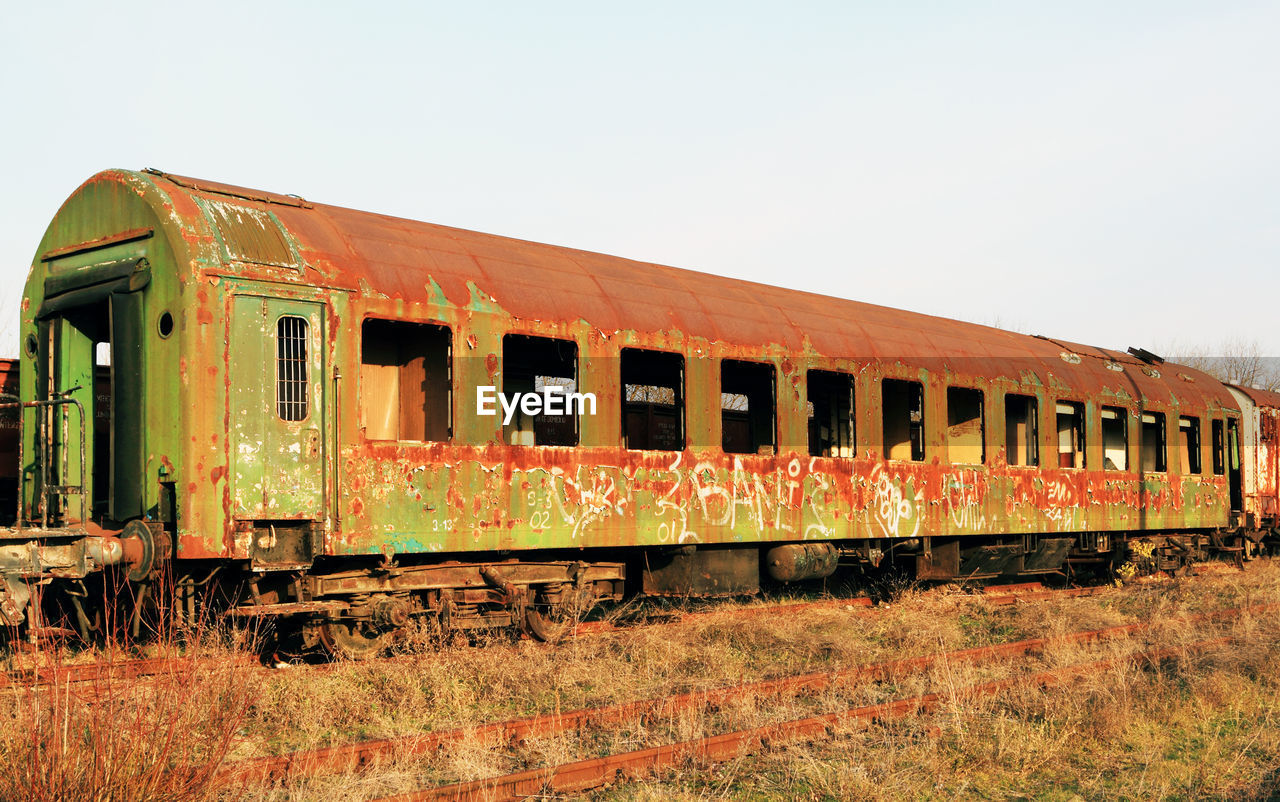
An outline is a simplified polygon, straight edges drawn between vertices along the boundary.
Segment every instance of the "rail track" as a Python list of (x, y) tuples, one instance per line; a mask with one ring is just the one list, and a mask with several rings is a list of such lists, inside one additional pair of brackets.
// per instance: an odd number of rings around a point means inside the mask
[[(0, 674), (0, 689), (20, 689), (97, 682), (107, 680), (116, 681), (146, 677), (158, 677), (189, 671), (193, 663), (193, 657), (156, 657), (135, 659), (110, 660), (81, 664), (62, 664), (10, 670)], [(235, 659), (239, 663), (249, 668), (258, 665), (258, 661), (246, 655)]]
[[(876, 615), (881, 609), (871, 597), (859, 596), (777, 604), (763, 604), (735, 608), (719, 607), (709, 610), (645, 613), (618, 620), (585, 621), (576, 624), (567, 632), (567, 637), (588, 637), (635, 630), (640, 628), (687, 624), (727, 613), (742, 620), (763, 616), (786, 615), (821, 609), (838, 609), (861, 615)], [(182, 656), (103, 660), (81, 664), (58, 664), (0, 671), (0, 690), (79, 684), (92, 682), (162, 676), (189, 671), (197, 658)], [(979, 593), (957, 595), (957, 599), (980, 600), (988, 605), (998, 606), (1060, 598), (1091, 596), (1110, 591), (1110, 586), (1050, 589), (1039, 582), (984, 586)], [(254, 668), (259, 662), (248, 654), (237, 659), (246, 669)], [(315, 670), (333, 663), (298, 667)]]
[[(571, 636), (597, 635), (634, 629), (638, 626), (659, 626), (691, 623), (730, 612), (733, 616), (744, 620), (764, 615), (783, 615), (819, 609), (843, 609), (847, 611), (873, 615), (882, 610), (870, 596), (827, 598), (813, 601), (758, 605), (736, 608), (720, 608), (702, 611), (662, 613), (639, 616), (629, 621), (587, 621), (576, 624), (570, 631)], [(1101, 586), (1052, 589), (1040, 583), (1020, 583), (1007, 585), (993, 585), (984, 587), (981, 593), (967, 594), (956, 598), (979, 599), (988, 604), (998, 606), (1049, 599), (1091, 596), (1110, 591), (1111, 586)]]
[[(460, 745), (498, 746), (614, 724), (671, 717), (688, 710), (717, 707), (740, 697), (775, 698), (811, 693), (852, 683), (889, 680), (942, 665), (975, 664), (1019, 658), (1060, 646), (1126, 638), (1158, 626), (1156, 621), (1132, 624), (925, 655), (820, 672), (795, 675), (606, 706), (559, 712), (397, 738), (364, 741), (236, 762), (223, 767), (222, 773), (233, 783), (256, 783), (355, 771), (389, 759), (428, 755)], [(752, 730), (616, 756), (421, 792), (405, 799), (461, 798), (511, 798), (548, 789), (556, 791), (586, 790), (594, 785), (581, 785), (591, 776), (603, 784), (615, 771), (658, 767), (685, 755), (706, 757), (739, 752), (743, 746), (777, 734), (809, 732), (813, 721), (839, 721), (838, 714)], [(917, 697), (849, 712), (851, 718), (876, 718), (886, 711), (914, 711), (928, 706), (934, 697)], [(1245, 614), (1280, 609), (1280, 605), (1255, 605), (1197, 614), (1182, 620), (1193, 623), (1226, 620)], [(1017, 679), (990, 684), (993, 692), (1016, 683)]]
[[(404, 758), (427, 759), (477, 747), (502, 750), (513, 743), (529, 743), (536, 754), (541, 740), (566, 735), (592, 742), (639, 724), (645, 730), (664, 729), (682, 717), (710, 715), (723, 722), (737, 716), (734, 699), (772, 700), (795, 709), (792, 715), (820, 711), (824, 713), (706, 737), (417, 791), (391, 799), (508, 799), (533, 793), (582, 791), (623, 778), (641, 778), (687, 758), (714, 762), (754, 752), (764, 746), (797, 739), (818, 739), (838, 727), (842, 733), (852, 722), (886, 720), (932, 709), (942, 697), (929, 693), (836, 711), (847, 687), (876, 682), (893, 682), (940, 667), (1013, 661), (1067, 644), (1087, 644), (1125, 639), (1162, 625), (1156, 620), (1042, 638), (1036, 638), (793, 675), (633, 701), (373, 741), (363, 741), (227, 763), (217, 770), (219, 785), (242, 787), (353, 772)], [(188, 655), (30, 668), (0, 673), (0, 688), (16, 691), (54, 684), (67, 686), (102, 681), (110, 692), (127, 689), (132, 678), (153, 677), (159, 682), (197, 677), (205, 658)], [(580, 626), (577, 635), (584, 638), (696, 622), (717, 617), (719, 623), (751, 618), (792, 615), (806, 610), (835, 609), (847, 616), (877, 616), (888, 607), (857, 597), (666, 612)], [(1036, 583), (984, 587), (979, 593), (942, 595), (942, 601), (995, 607), (1115, 592), (1113, 586), (1050, 589)], [(1156, 660), (1175, 652), (1153, 648), (1147, 652), (975, 685), (963, 691), (976, 697), (996, 694), (1021, 683), (1051, 685), (1090, 670), (1102, 670), (1120, 660)], [(1186, 623), (1226, 620), (1248, 613), (1280, 610), (1280, 604), (1256, 605), (1176, 617)], [(247, 654), (232, 658), (250, 672), (271, 672)], [(303, 671), (338, 669), (342, 663), (302, 667)], [(932, 689), (914, 679), (913, 693)], [(1208, 648), (1222, 639), (1197, 643), (1191, 648)], [(76, 697), (93, 704), (94, 696), (73, 691)], [(428, 771), (440, 772), (439, 762), (427, 762)], [(730, 724), (705, 730), (712, 733), (733, 728)], [(881, 689), (872, 700), (878, 702), (887, 696)], [(559, 760), (583, 754), (571, 750)], [(432, 774), (437, 783), (450, 777)]]
[[(823, 715), (794, 720), (692, 740), (485, 779), (383, 797), (377, 802), (425, 802), (439, 800), (484, 800), (488, 802), (515, 800), (551, 793), (571, 793), (589, 790), (619, 780), (640, 779), (691, 758), (712, 762), (724, 762), (782, 742), (828, 738), (834, 728), (858, 722), (886, 721), (929, 711), (944, 703), (947, 698), (935, 692)], [(1084, 676), (1103, 672), (1125, 663), (1155, 663), (1165, 659), (1225, 645), (1233, 641), (1229, 636), (1203, 640), (1180, 647), (1164, 647), (961, 688), (958, 694), (970, 698), (993, 696), (1018, 686), (1054, 687)]]

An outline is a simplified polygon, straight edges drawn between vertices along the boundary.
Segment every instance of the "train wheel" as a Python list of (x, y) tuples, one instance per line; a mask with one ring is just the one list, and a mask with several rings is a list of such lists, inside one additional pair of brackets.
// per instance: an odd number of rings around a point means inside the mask
[(1241, 562), (1248, 562), (1252, 561), (1258, 557), (1259, 550), (1258, 545), (1247, 535), (1240, 536), (1241, 556)]
[(570, 634), (576, 626), (577, 616), (566, 614), (560, 609), (553, 608), (549, 614), (531, 605), (525, 608), (523, 624), (523, 630), (536, 640), (546, 643), (558, 643)]
[(548, 598), (547, 594), (539, 592), (534, 603), (525, 604), (516, 618), (522, 631), (538, 641), (549, 643), (560, 642), (575, 631), (578, 623), (582, 621), (598, 603), (599, 599), (591, 585), (578, 588), (563, 586), (556, 588), (556, 593)]
[(368, 659), (377, 656), (390, 645), (392, 633), (374, 630), (363, 622), (348, 620), (324, 621), (319, 627), (319, 639), (326, 652), (335, 657), (356, 660)]

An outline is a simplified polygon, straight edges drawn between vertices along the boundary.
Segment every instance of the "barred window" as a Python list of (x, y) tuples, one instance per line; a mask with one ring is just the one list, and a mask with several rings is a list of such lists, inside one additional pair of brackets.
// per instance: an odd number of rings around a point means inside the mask
[(279, 418), (285, 421), (302, 421), (308, 417), (308, 375), (307, 341), (308, 323), (303, 317), (285, 316), (278, 319), (277, 332), (277, 410)]

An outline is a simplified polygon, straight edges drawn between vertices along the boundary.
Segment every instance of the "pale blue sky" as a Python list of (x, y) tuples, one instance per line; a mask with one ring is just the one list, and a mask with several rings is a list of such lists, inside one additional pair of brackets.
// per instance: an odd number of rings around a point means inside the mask
[(140, 3), (50, 3), (0, 10), (0, 144), (7, 180), (0, 206), (0, 353), (13, 354), (16, 299), (41, 234), (62, 200), (93, 172), (108, 167), (148, 167), (305, 196), (313, 200), (632, 257), (1113, 347), (1254, 339), (1279, 356), (1280, 108), (1280, 4), (1260, 2), (898, 3), (645, 3), (610, 11), (607, 3), (482, 4)]

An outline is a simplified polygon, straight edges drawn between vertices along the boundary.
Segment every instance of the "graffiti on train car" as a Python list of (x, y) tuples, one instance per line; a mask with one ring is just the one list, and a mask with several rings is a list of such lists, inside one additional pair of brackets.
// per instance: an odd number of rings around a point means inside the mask
[(813, 539), (829, 537), (836, 532), (834, 494), (836, 483), (850, 481), (810, 467), (810, 461), (797, 456), (765, 473), (746, 468), (741, 458), (734, 458), (729, 468), (711, 461), (699, 461), (690, 468), (682, 468), (684, 454), (678, 454), (666, 468), (623, 468), (581, 465), (572, 470), (534, 468), (519, 472), (519, 489), (526, 495), (512, 507), (512, 526), (523, 525), (536, 532), (557, 529), (567, 530), (576, 542), (592, 527), (601, 527), (614, 518), (641, 518), (652, 526), (659, 544), (683, 544), (700, 542), (706, 528), (775, 533), (779, 539)]
[(792, 453), (769, 457), (682, 452), (664, 454), (579, 452), (576, 459), (559, 460), (495, 444), (463, 455), (445, 445), (417, 449), (401, 446), (378, 447), (344, 461), (345, 525), (352, 533), (339, 542), (339, 551), (363, 552), (385, 538), (399, 550), (449, 551), (463, 547), (505, 549), (517, 544), (557, 543), (577, 547), (708, 544), (755, 540), (784, 541), (856, 537), (902, 538), (990, 531), (998, 521), (1007, 533), (1089, 531), (1136, 524), (1171, 527), (1217, 516), (1222, 479), (1170, 475), (1114, 476), (1107, 472), (1060, 469), (1041, 471), (1000, 465), (972, 468), (861, 459), (833, 460)]
[(960, 469), (946, 480), (944, 498), (950, 523), (958, 531), (965, 532), (969, 531), (978, 532), (984, 531), (987, 525), (987, 517), (984, 507), (984, 500), (987, 494), (987, 482), (985, 473), (974, 470)]
[(597, 466), (580, 465), (570, 472), (558, 467), (520, 472), (512, 484), (525, 496), (511, 508), (523, 510), (521, 515), (513, 516), (512, 525), (522, 521), (532, 530), (540, 533), (554, 528), (567, 533), (572, 541), (579, 541), (587, 530), (616, 516), (624, 516), (631, 501), (627, 483), (619, 483), (615, 471)]
[(872, 513), (881, 531), (875, 535), (886, 535), (892, 537), (913, 537), (921, 533), (921, 508), (925, 498), (922, 490), (916, 488), (914, 482), (891, 475), (882, 465), (876, 464), (871, 468), (870, 481), (873, 490)]

